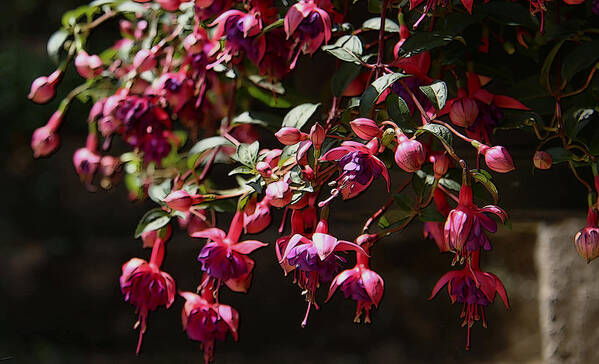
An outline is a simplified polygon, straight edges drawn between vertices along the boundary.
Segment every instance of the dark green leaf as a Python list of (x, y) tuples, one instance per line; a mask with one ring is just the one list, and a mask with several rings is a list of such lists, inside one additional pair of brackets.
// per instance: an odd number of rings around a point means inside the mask
[(399, 73), (390, 73), (382, 76), (375, 80), (366, 90), (362, 95), (360, 99), (360, 105), (359, 107), (361, 115), (367, 117), (370, 115), (372, 108), (374, 104), (379, 98), (383, 92), (395, 82), (406, 75)]
[(289, 159), (296, 156), (300, 143), (296, 143), (296, 144), (284, 147), (280, 156), (278, 166), (280, 167), (284, 165)]
[(295, 107), (289, 111), (283, 120), (282, 127), (293, 127), (299, 129), (301, 129), (316, 111), (321, 104), (313, 104), (307, 103)]
[(220, 136), (214, 136), (199, 141), (189, 150), (188, 154), (189, 156), (187, 165), (189, 169), (193, 168), (197, 160), (202, 154), (208, 150), (221, 146), (230, 147), (235, 147), (232, 143), (225, 138)]
[(496, 187), (491, 180), (491, 175), (487, 171), (480, 169), (475, 170), (470, 170), (472, 176), (475, 181), (481, 183), (487, 190), (492, 196), (495, 203), (498, 201), (498, 191)]
[(552, 159), (552, 163), (554, 164), (566, 162), (571, 160), (573, 156), (572, 152), (560, 147), (553, 147), (545, 150), (545, 151), (551, 155)]
[(416, 129), (416, 125), (412, 121), (412, 116), (410, 113), (409, 107), (405, 101), (395, 93), (391, 93), (387, 96), (386, 103), (387, 111), (392, 121), (394, 122), (405, 132), (411, 133)]
[(281, 120), (278, 115), (266, 112), (261, 112), (247, 111), (235, 117), (232, 122), (233, 125), (240, 124), (250, 124), (259, 125), (268, 128), (273, 129), (277, 129), (281, 127)]
[(419, 87), (422, 92), (426, 95), (428, 99), (432, 102), (434, 107), (438, 110), (442, 109), (446, 103), (447, 97), (447, 87), (444, 81), (436, 81), (429, 85)]
[(255, 174), (255, 170), (246, 166), (238, 166), (229, 172), (228, 175), (231, 176), (237, 174)]
[(476, 7), (476, 11), (482, 14), (486, 14), (496, 22), (502, 24), (514, 26), (519, 25), (534, 29), (538, 29), (536, 22), (531, 14), (529, 9), (518, 3), (510, 2), (494, 1), (484, 4), (482, 4)]
[(145, 232), (157, 230), (163, 227), (169, 223), (171, 218), (169, 214), (165, 211), (160, 208), (155, 208), (145, 213), (142, 218), (138, 224), (135, 233), (135, 238), (139, 238)]
[(451, 147), (453, 143), (453, 136), (450, 130), (446, 127), (442, 125), (437, 124), (429, 123), (420, 128), (415, 134), (417, 136), (423, 133), (428, 132), (432, 134), (442, 142)]
[(260, 142), (256, 141), (251, 144), (247, 144), (243, 143), (238, 146), (235, 154), (232, 158), (237, 161), (248, 167), (253, 169), (256, 163), (258, 158), (259, 148), (259, 143)]
[(579, 72), (592, 66), (599, 60), (599, 40), (595, 40), (590, 42), (586, 42), (581, 45), (576, 46), (568, 55), (563, 58), (561, 72), (563, 81), (566, 82)]
[(429, 32), (419, 32), (414, 34), (409, 38), (405, 42), (402, 46), (401, 49), (402, 54), (408, 53), (415, 54), (447, 45), (454, 40), (460, 40), (462, 39), (451, 34), (436, 32), (437, 33)]
[(148, 189), (148, 195), (155, 203), (162, 204), (167, 195), (171, 192), (171, 188), (172, 180), (168, 179), (159, 184), (152, 184)]
[(288, 100), (282, 96), (275, 96), (272, 92), (268, 92), (254, 85), (250, 85), (247, 87), (247, 91), (251, 96), (269, 106), (275, 108), (288, 108), (292, 106), (292, 102)]
[(419, 215), (419, 219), (424, 222), (445, 222), (446, 218), (437, 210), (436, 206), (432, 205), (429, 205), (429, 206), (422, 210)]
[(329, 45), (325, 45), (321, 47), (323, 50), (346, 62), (352, 62), (357, 64), (361, 64), (360, 59), (361, 54), (362, 56), (363, 48), (362, 43), (359, 37), (352, 35), (344, 35), (337, 40), (335, 44)]

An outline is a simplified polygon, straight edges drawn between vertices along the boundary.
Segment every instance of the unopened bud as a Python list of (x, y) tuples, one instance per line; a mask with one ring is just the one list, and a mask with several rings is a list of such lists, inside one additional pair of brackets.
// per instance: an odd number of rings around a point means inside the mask
[(407, 172), (412, 173), (419, 170), (426, 159), (426, 153), (422, 144), (416, 140), (409, 139), (403, 134), (398, 137), (398, 144), (395, 153), (395, 160), (398, 166)]
[(435, 152), (428, 158), (433, 164), (433, 168), (434, 174), (436, 178), (440, 178), (446, 174), (450, 164), (450, 160), (448, 156), (447, 156), (445, 152)]
[(151, 50), (143, 49), (138, 51), (134, 58), (133, 65), (139, 73), (151, 70), (156, 67), (157, 62), (154, 54)]
[(319, 123), (315, 123), (312, 127), (310, 133), (310, 139), (315, 149), (320, 149), (326, 137), (326, 134), (324, 129)]
[(30, 91), (28, 98), (34, 102), (39, 104), (43, 104), (48, 102), (54, 98), (56, 93), (56, 85), (60, 80), (62, 76), (62, 71), (58, 70), (47, 77), (45, 76), (39, 77), (35, 80), (32, 83)]
[(164, 200), (164, 201), (168, 207), (176, 211), (185, 212), (189, 211), (189, 208), (193, 205), (193, 200), (187, 191), (183, 190), (177, 190), (170, 193)]
[(589, 263), (599, 256), (599, 228), (597, 228), (598, 212), (594, 209), (589, 209), (587, 217), (587, 226), (578, 232), (575, 237), (574, 241), (578, 254), (585, 259)]
[(299, 142), (307, 139), (307, 135), (296, 128), (290, 127), (282, 127), (275, 135), (280, 142), (285, 145), (293, 145)]
[(350, 122), (350, 126), (355, 134), (362, 139), (366, 140), (370, 140), (373, 138), (379, 137), (381, 135), (381, 131), (377, 124), (373, 120), (366, 118), (359, 118)]
[(478, 149), (485, 157), (485, 161), (488, 167), (492, 170), (496, 172), (502, 173), (506, 173), (511, 171), (515, 169), (512, 159), (507, 149), (502, 146), (489, 147), (481, 143)]
[(263, 161), (256, 163), (256, 169), (261, 176), (265, 178), (269, 178), (272, 174), (272, 170), (271, 166), (267, 163)]
[(464, 127), (468, 127), (472, 125), (478, 116), (479, 110), (478, 106), (475, 100), (467, 97), (463, 97), (458, 99), (452, 104), (449, 112), (449, 116), (452, 123), (458, 126)]
[(277, 207), (285, 207), (291, 202), (293, 195), (292, 191), (289, 186), (287, 182), (283, 181), (277, 181), (269, 184), (266, 190), (266, 194), (268, 198), (271, 205)]
[(537, 151), (534, 156), (533, 158), (533, 162), (536, 168), (543, 170), (550, 169), (552, 165), (552, 158), (550, 154), (544, 151)]

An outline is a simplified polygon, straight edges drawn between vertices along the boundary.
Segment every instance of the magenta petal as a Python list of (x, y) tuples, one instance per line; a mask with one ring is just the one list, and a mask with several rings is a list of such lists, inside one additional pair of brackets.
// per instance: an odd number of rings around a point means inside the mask
[(492, 233), (495, 233), (497, 230), (497, 224), (492, 219), (487, 216), (483, 214), (478, 214), (477, 217), (479, 221), (483, 228)]
[(482, 89), (479, 89), (474, 92), (473, 93), (472, 97), (485, 104), (490, 105), (493, 101), (494, 95), (488, 91), (484, 89), (480, 88)]
[(216, 228), (209, 228), (201, 231), (195, 232), (191, 234), (191, 237), (198, 238), (206, 238), (216, 242), (220, 242), (226, 238), (226, 234), (223, 230)]
[(331, 283), (328, 296), (325, 302), (328, 302), (338, 287), (339, 286), (343, 284), (343, 282), (353, 274), (353, 270), (344, 270), (335, 277)]
[(312, 240), (313, 244), (316, 249), (320, 259), (324, 261), (335, 248), (337, 244), (338, 240), (334, 237), (330, 235), (322, 233), (313, 233)]
[(249, 254), (255, 250), (261, 247), (267, 246), (268, 244), (255, 240), (247, 240), (236, 244), (232, 246), (232, 249), (242, 254)]
[(530, 110), (530, 108), (526, 106), (519, 101), (511, 97), (502, 95), (494, 95), (493, 102), (497, 107), (504, 108), (513, 109), (526, 110)]
[(295, 5), (288, 10), (284, 19), (284, 29), (288, 39), (292, 34), (293, 34), (305, 16), (298, 10)]
[(506, 290), (504, 286), (500, 280), (495, 274), (491, 273), (486, 273), (491, 276), (495, 279), (495, 286), (496, 290), (503, 302), (506, 308), (509, 309), (509, 301), (507, 295)]
[(349, 148), (342, 147), (338, 147), (330, 150), (323, 155), (320, 159), (322, 161), (333, 161), (338, 160), (340, 159), (351, 151)]
[(382, 175), (385, 180), (388, 193), (390, 190), (390, 178), (389, 173), (387, 169), (385, 164), (380, 160), (376, 157), (372, 157), (372, 159), (382, 170)]
[(444, 286), (451, 280), (463, 274), (463, 272), (461, 271), (450, 271), (442, 276), (433, 288), (432, 292), (429, 298), (427, 299), (429, 300), (433, 299), (435, 295), (439, 292), (440, 289)]
[(282, 263), (287, 256), (294, 247), (301, 243), (308, 244), (312, 243), (311, 242), (311, 241), (305, 237), (299, 234), (295, 234), (295, 235), (291, 237), (285, 249), (285, 253), (284, 251), (283, 256), (279, 261), (279, 263)]
[(363, 248), (356, 244), (352, 242), (341, 240), (339, 240), (336, 245), (334, 249), (334, 251), (347, 251), (352, 250), (358, 253), (361, 253), (367, 256), (369, 256)]
[(384, 289), (384, 282), (380, 276), (375, 272), (369, 269), (363, 269), (361, 277), (366, 291), (372, 302), (377, 307), (381, 300), (383, 295)]
[(497, 206), (493, 205), (488, 205), (481, 208), (478, 210), (481, 212), (485, 212), (492, 213), (496, 215), (500, 218), (503, 223), (507, 220), (508, 216), (506, 212), (501, 208)]
[(218, 304), (217, 308), (220, 318), (222, 318), (230, 329), (234, 339), (237, 341), (238, 339), (238, 334), (237, 330), (239, 322), (239, 315), (237, 311), (230, 306), (226, 305)]

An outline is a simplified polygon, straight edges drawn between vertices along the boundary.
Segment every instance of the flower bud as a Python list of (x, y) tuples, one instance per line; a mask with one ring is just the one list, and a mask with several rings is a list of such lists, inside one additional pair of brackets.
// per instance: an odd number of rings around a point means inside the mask
[(435, 178), (440, 178), (446, 174), (450, 164), (450, 160), (448, 156), (447, 156), (445, 152), (435, 152), (429, 157), (429, 161), (433, 163), (433, 169)]
[(102, 72), (102, 67), (103, 63), (99, 56), (95, 55), (90, 56), (84, 51), (80, 51), (77, 55), (74, 62), (78, 73), (84, 78), (89, 79), (93, 78), (98, 75)]
[(31, 143), (31, 147), (34, 153), (34, 157), (36, 158), (49, 155), (57, 149), (60, 143), (60, 139), (56, 131), (63, 119), (63, 112), (59, 110), (53, 114), (46, 125), (35, 130), (32, 136)]
[(552, 158), (550, 154), (544, 151), (537, 151), (534, 156), (533, 158), (533, 162), (536, 168), (543, 170), (550, 169), (552, 165)]
[(172, 234), (172, 228), (170, 224), (169, 224), (164, 227), (160, 229), (156, 230), (148, 231), (141, 234), (142, 242), (143, 240), (143, 248), (152, 248), (157, 240), (160, 239), (164, 241), (169, 239)]
[(597, 210), (589, 208), (587, 219), (587, 226), (578, 232), (575, 237), (574, 241), (578, 254), (585, 259), (589, 263), (599, 256), (599, 228), (597, 228), (598, 216)]
[(272, 206), (281, 208), (287, 206), (291, 202), (293, 195), (292, 191), (289, 186), (287, 182), (281, 180), (276, 182), (269, 184), (266, 190), (266, 195), (269, 200), (269, 202)]
[(270, 207), (267, 199), (255, 205), (254, 211), (250, 213), (244, 212), (244, 222), (243, 222), (245, 229), (248, 234), (255, 234), (259, 233), (264, 230), (271, 224), (272, 218), (270, 212)]
[(315, 123), (312, 127), (310, 133), (310, 139), (315, 149), (320, 149), (326, 137), (326, 133), (324, 129), (319, 123)]
[(426, 159), (426, 153), (422, 144), (416, 140), (408, 139), (405, 135), (401, 134), (398, 138), (398, 144), (395, 153), (395, 160), (398, 166), (407, 172), (412, 173), (419, 170)]
[(475, 100), (467, 97), (463, 97), (458, 99), (452, 104), (449, 112), (449, 116), (452, 123), (458, 126), (464, 127), (468, 127), (472, 125), (478, 116), (479, 110), (478, 106)]
[(377, 234), (362, 234), (355, 239), (355, 243), (365, 249), (369, 247), (380, 238)]
[(114, 175), (118, 169), (121, 163), (120, 159), (112, 156), (103, 156), (100, 160), (100, 170), (103, 176), (110, 177)]
[(32, 83), (30, 91), (28, 98), (34, 102), (39, 104), (43, 104), (48, 102), (53, 99), (56, 93), (56, 85), (60, 80), (62, 76), (62, 71), (58, 70), (47, 77), (45, 76), (39, 77), (35, 80)]
[(77, 173), (80, 177), (83, 182), (89, 183), (95, 174), (100, 164), (100, 156), (96, 152), (85, 147), (77, 150), (73, 155), (73, 163)]
[(507, 150), (507, 149), (502, 146), (489, 147), (483, 144), (481, 144), (478, 149), (485, 157), (485, 161), (488, 167), (492, 170), (496, 172), (502, 173), (506, 173), (511, 171), (515, 169), (512, 159)]
[(272, 169), (270, 165), (267, 163), (263, 161), (256, 163), (256, 169), (257, 171), (262, 177), (267, 178), (271, 177), (272, 173)]
[(167, 206), (173, 210), (183, 212), (187, 212), (192, 205), (194, 201), (187, 191), (183, 190), (177, 190), (171, 192), (164, 200)]
[(366, 118), (359, 118), (350, 122), (350, 125), (354, 133), (360, 138), (366, 140), (370, 140), (377, 137), (381, 136), (382, 132), (378, 126), (373, 120)]
[(293, 145), (299, 142), (307, 139), (307, 135), (296, 128), (290, 127), (282, 127), (275, 135), (280, 142), (285, 145)]
[(157, 62), (154, 54), (151, 50), (143, 49), (138, 51), (134, 58), (133, 63), (134, 69), (135, 67), (139, 73), (151, 70), (156, 67)]
[[(156, 0), (156, 2), (160, 4), (164, 10), (173, 12), (178, 10), (180, 5), (180, 4), (185, 1), (177, 0)], [(187, 0), (184, 2), (188, 1), (190, 0)]]

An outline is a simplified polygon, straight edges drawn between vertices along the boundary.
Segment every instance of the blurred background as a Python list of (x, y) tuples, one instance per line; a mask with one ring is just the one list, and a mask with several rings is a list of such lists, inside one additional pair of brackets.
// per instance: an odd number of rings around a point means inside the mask
[[(84, 143), (88, 105), (75, 105), (62, 129), (62, 148), (49, 159), (34, 160), (29, 145), (31, 132), (47, 121), (57, 104), (38, 106), (25, 99), (33, 78), (51, 73), (55, 67), (46, 55), (46, 40), (59, 27), (61, 13), (86, 1), (68, 0), (22, 0), (3, 3), (5, 15), (1, 24), (0, 69), (0, 108), (2, 116), (0, 184), (4, 203), (0, 215), (0, 361), (24, 363), (56, 363), (203, 362), (199, 343), (188, 340), (181, 327), (180, 311), (184, 302), (178, 297), (172, 308), (151, 313), (140, 359), (135, 356), (137, 332), (131, 328), (136, 320), (134, 307), (123, 301), (118, 282), (122, 263), (135, 256), (147, 259), (149, 254), (132, 235), (137, 222), (152, 203), (130, 203), (122, 185), (110, 191), (88, 192), (78, 179), (71, 162), (72, 153)], [(352, 323), (355, 305), (338, 294), (318, 311), (312, 311), (307, 328), (299, 328), (306, 306), (297, 287), (283, 275), (271, 246), (254, 252), (256, 263), (253, 286), (246, 296), (224, 290), (221, 300), (235, 307), (241, 314), (240, 342), (216, 343), (215, 363), (414, 363), (437, 362), (458, 363), (542, 362), (543, 343), (539, 304), (539, 270), (535, 262), (539, 224), (556, 224), (565, 218), (576, 218), (582, 228), (586, 193), (563, 168), (532, 174), (530, 137), (523, 132), (503, 132), (496, 141), (508, 143), (519, 172), (495, 178), (501, 194), (500, 204), (512, 214), (512, 230), (502, 228), (492, 239), (494, 250), (484, 256), (481, 267), (500, 276), (509, 292), (512, 308), (507, 312), (498, 300), (487, 309), (488, 330), (477, 324), (472, 328), (472, 351), (465, 351), (466, 329), (460, 327), (460, 307), (451, 305), (445, 289), (433, 301), (426, 301), (437, 279), (450, 269), (451, 256), (439, 254), (433, 241), (422, 240), (422, 224), (416, 223), (406, 231), (380, 242), (373, 254), (373, 267), (385, 279), (385, 296), (370, 325)], [(175, 278), (180, 289), (193, 290), (202, 275), (196, 257), (202, 244), (178, 231), (169, 244), (164, 269)], [(339, 237), (352, 240), (367, 217), (386, 200), (383, 184), (379, 180), (368, 197), (334, 206), (331, 228)], [(71, 72), (60, 89), (63, 93), (81, 81)], [(326, 73), (313, 64), (300, 65), (300, 74)], [(273, 243), (277, 236), (265, 233), (257, 238)], [(572, 234), (569, 240), (560, 242), (573, 253)], [(581, 269), (598, 269), (573, 260)], [(324, 301), (326, 287), (320, 293)], [(273, 223), (281, 222), (278, 214)]]

